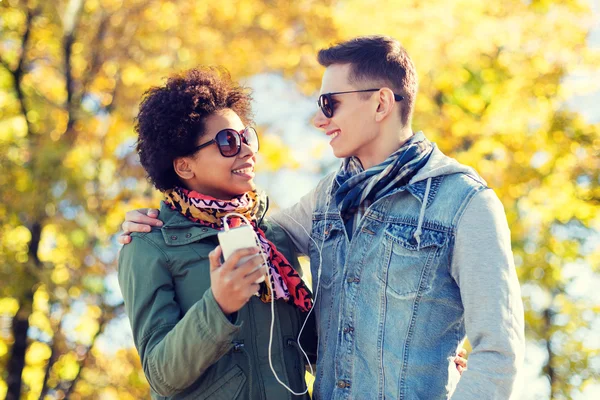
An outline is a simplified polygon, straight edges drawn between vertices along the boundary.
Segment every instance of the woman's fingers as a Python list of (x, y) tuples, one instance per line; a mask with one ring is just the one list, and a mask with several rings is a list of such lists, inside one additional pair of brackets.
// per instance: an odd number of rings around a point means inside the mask
[(221, 247), (217, 246), (216, 248), (209, 253), (209, 257), (210, 269), (212, 271), (218, 268), (221, 264), (220, 265), (220, 260), (222, 253)]
[(264, 281), (266, 270), (263, 265), (261, 265), (257, 267), (244, 277), (245, 282), (259, 283), (263, 281)]
[(244, 258), (256, 255), (259, 250), (258, 247), (251, 247), (249, 248), (239, 249), (232, 253), (229, 257), (223, 264), (224, 272), (229, 272), (235, 270), (235, 274), (243, 276), (247, 275), (250, 271), (251, 267), (260, 264), (260, 261), (255, 260), (256, 257), (252, 257), (240, 264), (240, 260)]
[(247, 301), (259, 291), (260, 287), (260, 285), (254, 283), (248, 287), (248, 299)]

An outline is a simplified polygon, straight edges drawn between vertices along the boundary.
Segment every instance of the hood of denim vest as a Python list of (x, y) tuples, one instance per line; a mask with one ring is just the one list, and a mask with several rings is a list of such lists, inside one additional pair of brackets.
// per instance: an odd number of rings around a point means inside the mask
[(440, 176), (458, 173), (463, 173), (469, 175), (475, 180), (487, 186), (485, 180), (472, 168), (462, 164), (452, 158), (447, 156), (438, 148), (436, 144), (433, 144), (434, 148), (432, 154), (427, 162), (417, 173), (408, 184), (413, 184), (417, 182)]

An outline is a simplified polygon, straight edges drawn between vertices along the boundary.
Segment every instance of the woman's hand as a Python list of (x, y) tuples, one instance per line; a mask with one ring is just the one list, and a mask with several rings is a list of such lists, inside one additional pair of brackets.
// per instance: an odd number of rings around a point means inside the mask
[[(228, 315), (240, 310), (259, 289), (258, 283), (265, 273), (265, 268), (260, 266), (264, 261), (257, 247), (236, 250), (223, 264), (220, 263), (222, 252), (220, 245), (209, 253), (210, 267), (211, 287), (214, 297), (224, 314)], [(241, 258), (247, 258), (244, 262), (240, 263)]]
[(162, 221), (158, 219), (159, 210), (155, 209), (143, 208), (142, 209), (138, 209), (127, 212), (125, 216), (125, 220), (121, 226), (124, 233), (117, 238), (118, 243), (125, 245), (131, 242), (130, 232), (150, 232), (152, 226), (156, 226), (159, 227), (163, 225)]
[(466, 349), (462, 348), (461, 348), (458, 353), (458, 354), (454, 359), (455, 364), (457, 369), (461, 375), (467, 368), (467, 361), (466, 357), (467, 353)]

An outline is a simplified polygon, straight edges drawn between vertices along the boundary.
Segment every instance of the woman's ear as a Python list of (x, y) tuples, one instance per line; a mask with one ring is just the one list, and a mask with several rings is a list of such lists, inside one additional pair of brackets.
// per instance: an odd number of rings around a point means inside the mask
[(189, 161), (190, 161), (188, 157), (178, 157), (173, 160), (173, 167), (176, 173), (181, 179), (186, 180), (190, 179), (194, 177), (194, 173), (192, 169)]
[(385, 87), (379, 90), (377, 99), (379, 103), (377, 109), (375, 116), (376, 122), (380, 122), (384, 120), (392, 111), (395, 107), (395, 101), (394, 94), (391, 89)]

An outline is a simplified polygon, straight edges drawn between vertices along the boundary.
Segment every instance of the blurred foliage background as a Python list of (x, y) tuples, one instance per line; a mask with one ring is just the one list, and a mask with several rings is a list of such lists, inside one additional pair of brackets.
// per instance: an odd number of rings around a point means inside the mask
[[(528, 376), (523, 399), (567, 399), (588, 397), (600, 393), (600, 300), (596, 288), (600, 280), (600, 117), (586, 118), (573, 100), (600, 90), (600, 44), (591, 45), (589, 35), (598, 25), (598, 5), (584, 0), (505, 0), (497, 3), (474, 0), (380, 0), (376, 3), (352, 0), (227, 0), (215, 1), (117, 0), (0, 0), (0, 398), (147, 399), (149, 390), (131, 340), (115, 278), (117, 247), (114, 237), (127, 209), (157, 205), (159, 197), (146, 181), (133, 149), (135, 138), (132, 125), (142, 93), (171, 73), (200, 64), (225, 65), (235, 79), (248, 79), (262, 73), (291, 82), (299, 95), (315, 100), (323, 70), (316, 62), (316, 50), (360, 34), (389, 34), (400, 40), (410, 53), (419, 71), (420, 87), (413, 129), (423, 130), (443, 151), (476, 168), (497, 192), (506, 209), (512, 233), (513, 249), (526, 307)], [(265, 123), (260, 162), (266, 176), (274, 176), (280, 167), (321, 174), (332, 164), (317, 150), (296, 159), (278, 130)], [(306, 136), (317, 136), (305, 116)]]

